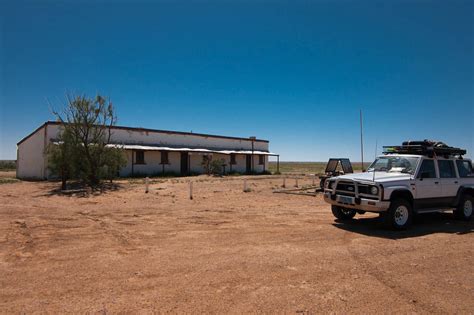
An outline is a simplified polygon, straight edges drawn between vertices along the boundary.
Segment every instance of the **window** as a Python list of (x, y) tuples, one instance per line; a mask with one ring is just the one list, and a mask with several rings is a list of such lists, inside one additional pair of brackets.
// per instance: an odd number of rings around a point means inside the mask
[(168, 151), (161, 151), (161, 164), (169, 164)]
[(264, 165), (265, 163), (265, 156), (263, 155), (259, 155), (259, 165)]
[(415, 171), (418, 162), (418, 158), (412, 157), (387, 156), (377, 158), (369, 167), (367, 171), (381, 172), (402, 173), (411, 174), (413, 175)]
[(449, 160), (438, 160), (438, 164), (440, 176), (440, 178), (455, 178), (456, 176), (454, 165), (453, 161)]
[(135, 164), (145, 164), (144, 151), (135, 151)]
[(474, 176), (472, 168), (471, 162), (466, 160), (457, 160), (456, 162), (458, 170), (459, 175), (461, 178), (472, 177)]
[(436, 174), (434, 160), (423, 160), (418, 174), (418, 178), (436, 178)]
[(231, 154), (230, 157), (230, 164), (233, 165), (237, 164), (236, 161), (236, 156), (235, 154)]

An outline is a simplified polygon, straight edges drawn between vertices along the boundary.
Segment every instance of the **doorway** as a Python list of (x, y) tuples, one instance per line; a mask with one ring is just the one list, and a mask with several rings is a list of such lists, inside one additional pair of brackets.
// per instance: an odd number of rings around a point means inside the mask
[(188, 175), (189, 171), (188, 167), (189, 163), (189, 157), (188, 152), (181, 152), (181, 175)]
[(246, 173), (249, 174), (250, 174), (252, 170), (251, 169), (252, 163), (251, 158), (252, 160), (252, 155), (246, 155)]

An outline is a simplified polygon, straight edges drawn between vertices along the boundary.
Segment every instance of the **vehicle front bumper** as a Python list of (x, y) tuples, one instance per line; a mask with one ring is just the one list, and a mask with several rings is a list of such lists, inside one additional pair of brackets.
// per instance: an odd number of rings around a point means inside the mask
[(345, 197), (337, 194), (333, 194), (329, 189), (324, 192), (324, 200), (329, 204), (342, 207), (356, 210), (360, 210), (368, 212), (382, 212), (387, 211), (390, 205), (390, 201), (383, 201), (370, 199), (360, 198), (353, 198), (355, 203), (347, 203), (341, 202), (339, 197)]

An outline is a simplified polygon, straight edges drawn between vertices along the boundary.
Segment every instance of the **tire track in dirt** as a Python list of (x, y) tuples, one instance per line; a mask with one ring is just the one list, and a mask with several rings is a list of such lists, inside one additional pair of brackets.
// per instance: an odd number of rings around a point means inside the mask
[(441, 309), (441, 306), (436, 306), (422, 302), (421, 299), (417, 298), (417, 294), (391, 278), (386, 276), (384, 271), (379, 268), (369, 260), (364, 258), (353, 249), (351, 245), (352, 241), (350, 238), (351, 232), (345, 231), (342, 238), (343, 244), (350, 255), (356, 262), (362, 271), (401, 298), (414, 309), (423, 313), (438, 314), (442, 313), (444, 314), (449, 313), (447, 310)]
[(25, 220), (17, 220), (12, 222), (11, 222), (9, 231), (7, 234), (6, 241), (7, 247), (11, 245), (11, 252), (7, 255), (12, 259), (24, 259), (31, 258), (34, 254), (35, 244), (29, 228)]
[(96, 216), (92, 215), (87, 212), (78, 212), (76, 213), (98, 224), (104, 233), (110, 235), (119, 242), (119, 244), (126, 248), (129, 251), (137, 250), (137, 249), (130, 241), (131, 237), (127, 236), (126, 234), (121, 232), (116, 229), (112, 228), (110, 224)]

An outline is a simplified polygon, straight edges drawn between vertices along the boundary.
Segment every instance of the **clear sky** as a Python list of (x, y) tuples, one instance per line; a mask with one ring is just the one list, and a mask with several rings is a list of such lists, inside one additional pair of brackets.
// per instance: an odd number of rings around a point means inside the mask
[(54, 119), (48, 108), (48, 100), (57, 107), (62, 105), (66, 91), (93, 95), (97, 92), (110, 97), (117, 109), (119, 125), (123, 125), (248, 137), (253, 135), (270, 141), (270, 151), (280, 153), (282, 160), (305, 161), (321, 161), (331, 157), (348, 157), (359, 162), (359, 108), (363, 110), (365, 118), (365, 159), (373, 159), (376, 140), (380, 146), (398, 144), (407, 139), (438, 139), (468, 149), (472, 158), (474, 146), (474, 1), (245, 1), (241, 0), (213, 1), (120, 2), (110, 1), (7, 1), (0, 3), (0, 159), (15, 159), (16, 143), (46, 120)]

